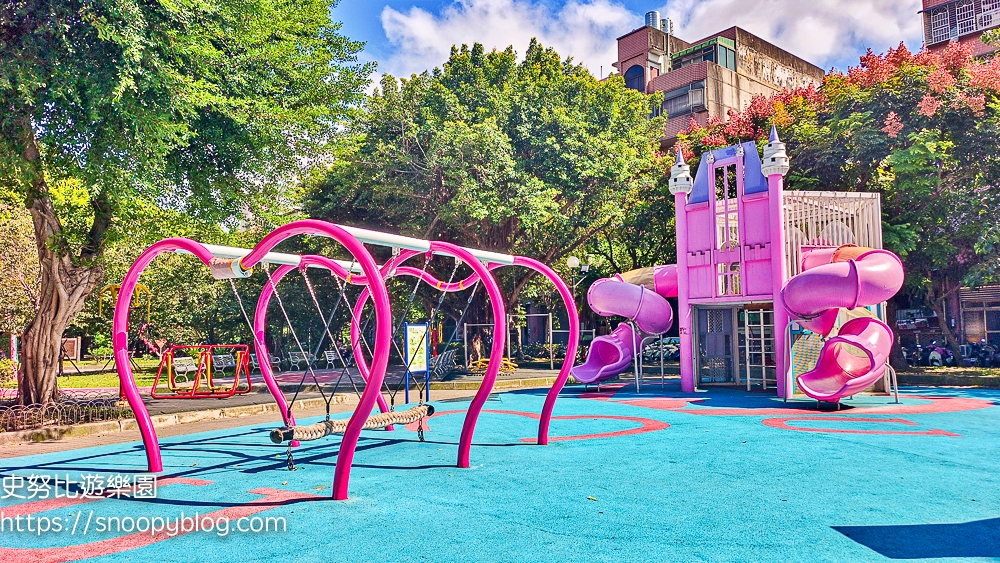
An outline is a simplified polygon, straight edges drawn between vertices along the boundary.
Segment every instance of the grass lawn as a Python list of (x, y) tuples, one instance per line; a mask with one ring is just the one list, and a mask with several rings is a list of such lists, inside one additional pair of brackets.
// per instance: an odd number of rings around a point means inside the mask
[[(117, 388), (119, 384), (119, 378), (116, 372), (109, 372), (66, 375), (58, 378), (58, 387), (64, 389), (89, 388)], [(152, 385), (156, 374), (156, 369), (145, 369), (135, 373), (136, 382), (139, 387)], [(0, 385), (4, 388), (16, 388), (16, 380), (6, 380)]]

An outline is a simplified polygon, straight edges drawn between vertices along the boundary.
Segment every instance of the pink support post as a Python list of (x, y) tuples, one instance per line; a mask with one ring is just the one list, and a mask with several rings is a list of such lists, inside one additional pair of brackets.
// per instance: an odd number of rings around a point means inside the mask
[(693, 393), (695, 389), (695, 377), (693, 367), (692, 323), (691, 308), (689, 302), (688, 259), (688, 234), (686, 218), (687, 193), (679, 192), (675, 196), (675, 217), (677, 256), (678, 307), (677, 316), (679, 340), (681, 388), (683, 393)]
[(693, 367), (692, 326), (691, 309), (689, 302), (690, 294), (690, 274), (688, 263), (690, 248), (689, 230), (687, 223), (687, 202), (693, 186), (693, 179), (690, 174), (690, 167), (685, 163), (682, 150), (678, 146), (676, 161), (671, 170), (671, 175), (668, 186), (675, 199), (675, 219), (677, 260), (677, 284), (678, 306), (677, 317), (680, 345), (680, 371), (682, 392), (693, 393), (695, 389), (695, 380)]
[(504, 352), (507, 328), (505, 306), (499, 288), (489, 270), (465, 249), (448, 242), (432, 241), (430, 247), (432, 252), (450, 255), (466, 262), (480, 278), (489, 296), (494, 317), (494, 329), (490, 360), (481, 385), (471, 403), (464, 422), (459, 442), (458, 467), (469, 468), (470, 453), (476, 422), (491, 392), (500, 369)]
[(774, 302), (773, 311), (775, 346), (775, 364), (778, 396), (784, 398), (790, 397), (792, 393), (791, 373), (787, 368), (786, 348), (791, 344), (787, 341), (787, 331), (789, 316), (781, 302), (781, 289), (787, 279), (783, 203), (783, 176), (779, 174), (768, 175), (769, 195), (772, 220), (771, 224), (772, 276)]
[(767, 176), (770, 208), (771, 250), (772, 283), (775, 350), (775, 365), (778, 397), (787, 398), (792, 395), (792, 374), (787, 368), (786, 348), (791, 344), (787, 341), (787, 332), (789, 316), (782, 303), (781, 291), (787, 279), (786, 267), (785, 228), (783, 198), (783, 176), (789, 169), (789, 164), (783, 143), (779, 140), (776, 128), (772, 125), (769, 142), (765, 147), (762, 165), (762, 173)]
[[(543, 275), (555, 285), (565, 305), (569, 324), (569, 336), (565, 358), (559, 374), (555, 382), (547, 395), (539, 421), (538, 436), (538, 445), (548, 445), (548, 432), (552, 414), (557, 399), (569, 376), (575, 361), (578, 348), (580, 332), (580, 321), (571, 290), (559, 276), (548, 266), (536, 260), (526, 257), (516, 256), (514, 264), (531, 269)], [(498, 265), (491, 265), (491, 269), (498, 267)]]
[(116, 302), (113, 320), (113, 345), (117, 370), (120, 380), (120, 386), (133, 412), (142, 437), (147, 457), (148, 472), (159, 472), (163, 470), (162, 460), (157, 437), (151, 419), (134, 380), (128, 350), (128, 321), (130, 306), (136, 285), (144, 269), (161, 253), (182, 250), (189, 252), (197, 257), (207, 266), (214, 256), (198, 242), (184, 238), (172, 238), (159, 241), (151, 246), (139, 256), (131, 266), (122, 282)]
[(368, 288), (373, 296), (376, 319), (376, 334), (370, 376), (358, 405), (347, 425), (338, 455), (333, 486), (333, 498), (337, 500), (347, 499), (350, 472), (357, 443), (364, 425), (379, 395), (388, 362), (392, 323), (389, 296), (376, 263), (363, 244), (341, 227), (324, 221), (308, 219), (286, 224), (267, 235), (240, 263), (244, 269), (252, 268), (275, 246), (287, 238), (300, 234), (326, 236), (335, 240), (347, 249), (360, 265), (368, 281)]

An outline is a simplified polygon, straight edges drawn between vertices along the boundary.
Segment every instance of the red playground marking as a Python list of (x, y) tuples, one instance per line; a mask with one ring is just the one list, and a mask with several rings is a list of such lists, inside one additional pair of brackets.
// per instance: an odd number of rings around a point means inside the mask
[(960, 437), (961, 435), (942, 430), (934, 429), (926, 431), (886, 430), (871, 430), (840, 428), (824, 428), (793, 426), (787, 423), (794, 421), (830, 421), (842, 423), (886, 423), (899, 424), (907, 426), (918, 426), (918, 424), (908, 420), (899, 418), (880, 418), (833, 416), (798, 416), (794, 417), (768, 418), (762, 420), (763, 424), (767, 427), (806, 432), (860, 434), (895, 435), (912, 435)]
[[(902, 414), (906, 415), (957, 412), (981, 409), (995, 406), (993, 401), (984, 399), (966, 398), (953, 398), (922, 396), (908, 396), (907, 399), (925, 400), (929, 402), (914, 405), (900, 404), (889, 404), (882, 406), (860, 406), (844, 412), (845, 415), (868, 414), (888, 414), (893, 415)], [(707, 402), (705, 408), (683, 408), (675, 411), (689, 414), (713, 416), (760, 416), (787, 415), (792, 414), (804, 416), (815, 416), (822, 414), (829, 416), (830, 413), (821, 413), (813, 408), (790, 407), (786, 408), (712, 408)]]
[[(639, 427), (624, 430), (608, 432), (568, 436), (550, 437), (550, 442), (559, 441), (570, 441), (606, 438), (639, 434), (661, 430), (669, 428), (669, 424), (661, 421), (639, 417), (604, 415), (564, 415), (562, 416), (553, 416), (552, 420), (592, 420), (597, 419), (624, 420), (639, 423)], [(541, 419), (539, 414), (518, 411), (496, 410), (484, 410), (483, 413), (500, 414), (526, 417), (536, 420)], [(450, 414), (465, 413), (464, 409), (448, 411), (437, 412), (430, 418)], [(537, 438), (519, 438), (523, 443), (535, 443)]]
[[(411, 423), (403, 425), (405, 429), (412, 432), (417, 432), (420, 425), (421, 421)], [(422, 421), (423, 425), (423, 429), (426, 431), (430, 430), (429, 426), (426, 419)]]
[[(71, 498), (61, 497), (23, 503), (3, 508), (4, 516), (14, 518), (31, 514), (74, 506), (102, 499), (102, 497), (81, 497)], [(157, 480), (157, 489), (174, 484), (185, 484), (195, 486), (204, 486), (212, 484), (212, 481), (179, 477), (164, 477)], [(115, 491), (104, 491), (103, 499), (115, 496)]]
[[(137, 532), (124, 536), (83, 544), (52, 548), (14, 548), (0, 547), (0, 561), (7, 563), (60, 563), (115, 554), (136, 549), (188, 533), (179, 530), (171, 537), (165, 530), (154, 534), (147, 530), (146, 532)], [(311, 494), (265, 488), (248, 491), (253, 494), (265, 495), (264, 497), (239, 506), (231, 507), (198, 516), (211, 519), (227, 518), (232, 521), (259, 513), (293, 501), (326, 498)]]
[(615, 401), (617, 403), (659, 410), (675, 410), (685, 408), (689, 402), (700, 402), (705, 399), (699, 398), (677, 398), (655, 397), (646, 399), (634, 399)]
[(602, 390), (600, 392), (594, 391), (587, 391), (578, 395), (578, 398), (584, 399), (599, 400), (606, 401), (610, 399), (622, 389), (629, 385), (628, 383), (619, 383), (615, 384), (611, 384), (601, 385)]

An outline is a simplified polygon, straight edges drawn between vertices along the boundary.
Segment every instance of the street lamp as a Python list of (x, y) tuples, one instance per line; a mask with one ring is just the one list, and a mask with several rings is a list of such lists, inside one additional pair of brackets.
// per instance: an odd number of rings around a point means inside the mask
[[(580, 258), (570, 255), (567, 259), (566, 263), (571, 271), (571, 284), (574, 303), (576, 306), (576, 289), (579, 284), (583, 282), (589, 270), (590, 266), (594, 259), (592, 255), (587, 255), (587, 262), (581, 264)], [(577, 272), (578, 268), (580, 273), (580, 279), (577, 281)]]

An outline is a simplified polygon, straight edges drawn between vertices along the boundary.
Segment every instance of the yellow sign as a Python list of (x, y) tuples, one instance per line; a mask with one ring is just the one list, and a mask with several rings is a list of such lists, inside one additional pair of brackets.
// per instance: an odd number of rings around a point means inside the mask
[(428, 332), (429, 328), (428, 324), (406, 324), (406, 331), (407, 347), (406, 345), (407, 356), (406, 360), (410, 372), (424, 372), (428, 370)]

